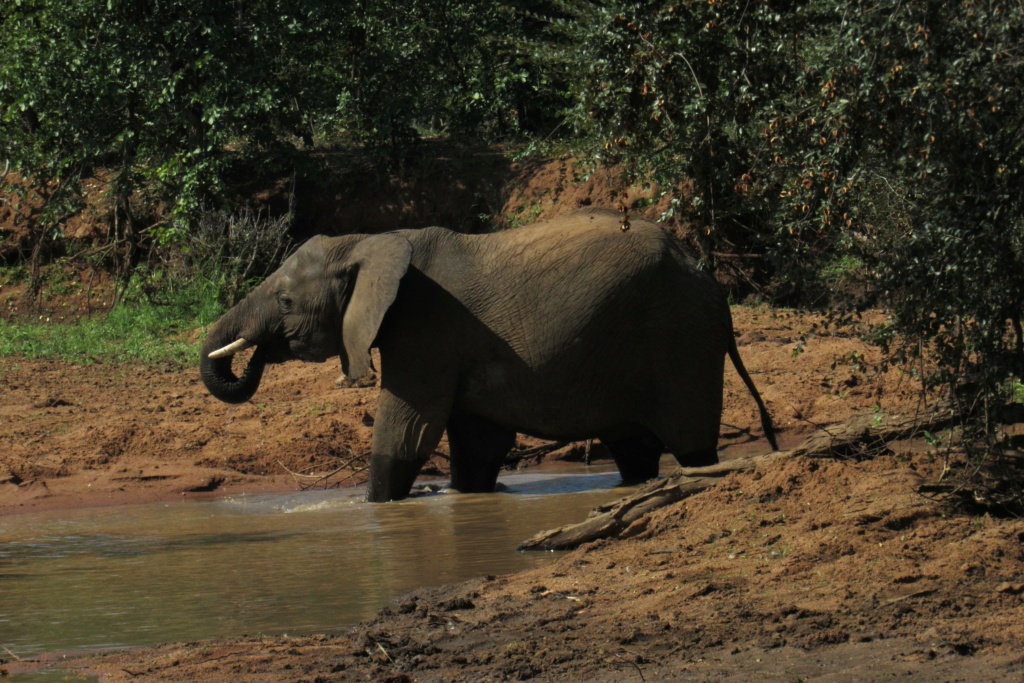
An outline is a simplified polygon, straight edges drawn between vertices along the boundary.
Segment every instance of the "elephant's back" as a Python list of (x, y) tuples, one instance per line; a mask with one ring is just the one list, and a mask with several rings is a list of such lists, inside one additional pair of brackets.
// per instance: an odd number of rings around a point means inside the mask
[(471, 235), (434, 227), (402, 232), (414, 245), (413, 264), (425, 272), (434, 272), (443, 277), (466, 273), (487, 277), (510, 268), (522, 274), (559, 271), (570, 274), (598, 268), (622, 278), (667, 262), (694, 275), (700, 269), (684, 243), (664, 226), (642, 219), (625, 219), (619, 212), (602, 208), (587, 208), (528, 225), (499, 232)]
[[(405, 294), (404, 309), (438, 338), (433, 352), (458, 371), (458, 402), (483, 417), (526, 433), (566, 436), (590, 433), (618, 421), (642, 423), (675, 388), (707, 384), (703, 374), (720, 375), (731, 329), (724, 295), (711, 276), (698, 270), (677, 238), (659, 225), (637, 219), (624, 226), (616, 212), (588, 210), (518, 229), (487, 235), (465, 235), (433, 229), (413, 236), (415, 273), (406, 283), (416, 294)], [(574, 391), (569, 411), (566, 391)]]
[[(617, 212), (590, 208), (536, 224), (495, 234), (459, 237), (460, 246), (455, 249), (458, 272), (450, 282), (470, 310), (532, 366), (541, 367), (559, 358), (566, 350), (596, 335), (615, 337), (589, 356), (624, 353), (615, 346), (645, 346), (648, 338), (689, 334), (695, 318), (702, 319), (702, 327), (729, 316), (723, 293), (710, 274), (700, 271), (682, 242), (662, 226), (643, 220), (632, 220), (625, 226)], [(723, 352), (726, 340), (715, 340)]]
[[(575, 254), (580, 258), (626, 261), (639, 258), (644, 264), (661, 258), (670, 241), (675, 239), (665, 228), (649, 221), (638, 219), (629, 219), (610, 209), (588, 208), (525, 226), (481, 237), (479, 244), (485, 249), (492, 246), (543, 261), (546, 254)], [(493, 240), (493, 245), (486, 245), (487, 240)]]

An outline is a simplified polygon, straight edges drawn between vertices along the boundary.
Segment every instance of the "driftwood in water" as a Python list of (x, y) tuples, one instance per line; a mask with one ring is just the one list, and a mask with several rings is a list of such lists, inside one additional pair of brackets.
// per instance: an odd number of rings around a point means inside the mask
[(714, 486), (724, 477), (733, 472), (744, 471), (775, 460), (794, 457), (846, 457), (867, 456), (891, 441), (913, 437), (927, 431), (941, 430), (952, 422), (953, 414), (947, 405), (922, 415), (885, 417), (879, 414), (859, 415), (840, 425), (814, 433), (799, 446), (791, 450), (732, 460), (701, 468), (679, 468), (664, 479), (651, 481), (632, 495), (594, 509), (585, 521), (540, 533), (520, 544), (518, 550), (561, 550), (574, 548), (584, 543), (613, 536), (629, 537), (646, 529), (645, 516), (651, 511), (677, 502)]

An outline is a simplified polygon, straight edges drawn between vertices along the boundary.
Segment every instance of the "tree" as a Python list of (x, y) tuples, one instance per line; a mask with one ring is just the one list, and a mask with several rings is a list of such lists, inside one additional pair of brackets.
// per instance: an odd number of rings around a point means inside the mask
[(487, 141), (506, 140), (556, 119), (555, 112), (538, 112), (537, 102), (545, 106), (559, 98), (546, 83), (522, 41), (531, 33), (528, 17), (511, 3), (482, 0), (376, 0), (360, 2), (343, 18), (342, 43), (334, 52), (340, 85), (339, 110), (345, 129), (394, 164), (421, 134), (439, 134)]
[(240, 156), (280, 146), (291, 135), (301, 136), (305, 113), (322, 105), (320, 71), (313, 67), (303, 80), (294, 79), (298, 60), (330, 40), (329, 22), (324, 21), (326, 3), (291, 3), (291, 7), (272, 0), (227, 3), (210, 0), (17, 0), (6, 5), (0, 28), (0, 50), (6, 56), (0, 68), (0, 141), (17, 168), (43, 186), (54, 184), (61, 198), (73, 199), (80, 179), (99, 164), (116, 170), (112, 185), (114, 237), (132, 248), (139, 243), (141, 228), (132, 205), (138, 191), (152, 193), (147, 206), (159, 199), (171, 202), (171, 220), (156, 227), (155, 238), (171, 239), (182, 224), (194, 220), (201, 205), (219, 194), (227, 167)]
[(281, 0), (11, 0), (0, 21), (0, 140), (15, 166), (42, 186), (58, 187), (51, 205), (52, 223), (73, 207), (79, 179), (98, 165), (113, 169), (114, 239), (134, 247), (143, 227), (133, 207), (169, 203), (171, 215), (150, 232), (157, 240), (173, 240), (196, 223), (200, 208), (222, 199), (229, 170), (235, 165), (258, 172), (270, 159), (286, 157), (300, 139), (306, 146), (338, 136), (383, 152), (381, 159), (396, 163), (423, 131), (489, 140), (506, 139), (529, 125), (531, 104), (546, 97), (546, 90), (535, 82), (536, 68), (520, 44), (526, 16), (510, 4), (470, 0), (421, 1), (355, 0), (344, 2)]
[[(840, 262), (855, 263), (891, 311), (891, 321), (875, 334), (894, 363), (908, 363), (926, 353), (931, 367), (922, 378), (928, 386), (945, 385), (966, 414), (965, 442), (990, 453), (1000, 409), (1017, 394), (1024, 371), (1024, 126), (1024, 4), (994, 0), (835, 3), (824, 0), (738, 2), (719, 0), (667, 2), (564, 2), (568, 18), (551, 22), (565, 48), (556, 63), (568, 72), (575, 100), (570, 115), (582, 152), (597, 161), (612, 159), (675, 194), (676, 207), (697, 227), (708, 251), (729, 244), (767, 255), (777, 291), (812, 297), (822, 293), (822, 271)], [(693, 180), (692, 193), (679, 192), (683, 180)]]

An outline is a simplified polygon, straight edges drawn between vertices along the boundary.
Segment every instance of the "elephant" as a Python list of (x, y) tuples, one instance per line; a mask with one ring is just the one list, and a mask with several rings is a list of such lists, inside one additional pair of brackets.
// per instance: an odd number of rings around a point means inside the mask
[[(773, 450), (778, 450), (771, 418), (738, 353), (726, 293), (673, 232), (658, 223), (624, 219), (614, 210), (588, 208), (535, 224), (493, 233), (470, 235), (434, 227), (369, 235), (315, 236), (302, 245), (279, 268), (213, 325), (202, 347), (200, 369), (203, 382), (215, 398), (232, 403), (245, 402), (256, 393), (265, 364), (295, 359), (319, 363), (338, 356), (344, 375), (354, 381), (370, 371), (372, 347), (379, 349), (381, 386), (372, 438), (367, 499), (376, 503), (407, 497), (421, 468), (447, 430), (450, 449), (451, 487), (460, 492), (493, 492), (504, 459), (519, 433), (554, 440), (600, 439), (610, 451), (624, 482), (638, 483), (658, 476), (661, 453), (671, 452), (682, 466), (716, 464), (722, 407), (724, 362), (727, 354), (757, 404), (763, 431)], [(256, 347), (240, 377), (231, 369), (234, 354)]]

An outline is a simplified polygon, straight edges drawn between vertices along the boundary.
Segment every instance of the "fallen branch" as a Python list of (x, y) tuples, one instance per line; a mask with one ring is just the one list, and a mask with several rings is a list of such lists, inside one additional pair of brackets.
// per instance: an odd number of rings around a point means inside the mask
[(701, 478), (693, 479), (674, 473), (667, 478), (651, 482), (632, 495), (608, 505), (598, 507), (582, 522), (543, 532), (520, 544), (517, 550), (552, 550), (571, 549), (588, 542), (612, 536), (622, 536), (629, 527), (653, 510), (669, 505), (713, 486), (717, 479)]
[(613, 536), (628, 537), (638, 534), (646, 528), (646, 515), (653, 510), (672, 504), (713, 487), (725, 476), (734, 472), (749, 470), (772, 461), (795, 457), (839, 457), (864, 456), (865, 452), (895, 440), (910, 438), (926, 431), (937, 431), (951, 425), (954, 415), (947, 405), (924, 414), (909, 416), (885, 416), (878, 414), (859, 415), (836, 427), (814, 433), (799, 446), (791, 450), (731, 460), (707, 467), (678, 469), (664, 479), (652, 480), (630, 496), (594, 509), (585, 521), (540, 533), (520, 544), (518, 550), (558, 550), (571, 549), (588, 542)]
[(792, 451), (791, 455), (809, 457), (862, 457), (874, 447), (882, 447), (893, 441), (912, 438), (926, 431), (939, 431), (952, 425), (956, 414), (949, 403), (943, 403), (926, 412), (912, 415), (894, 415), (886, 416), (880, 413), (870, 413), (857, 415), (845, 422), (828, 428), (823, 428), (811, 435), (799, 446)]

